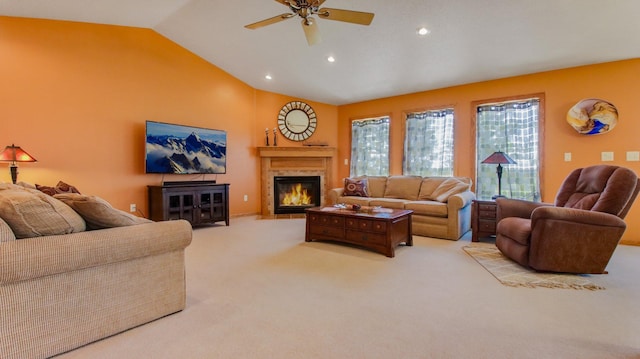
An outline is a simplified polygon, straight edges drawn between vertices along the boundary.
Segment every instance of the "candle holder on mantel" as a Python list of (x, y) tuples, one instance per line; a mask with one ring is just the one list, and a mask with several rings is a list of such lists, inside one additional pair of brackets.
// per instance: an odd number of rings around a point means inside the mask
[(266, 146), (269, 146), (269, 130), (267, 127), (265, 131), (266, 137)]
[(276, 128), (274, 128), (273, 131), (273, 145), (276, 146), (277, 146), (277, 135)]

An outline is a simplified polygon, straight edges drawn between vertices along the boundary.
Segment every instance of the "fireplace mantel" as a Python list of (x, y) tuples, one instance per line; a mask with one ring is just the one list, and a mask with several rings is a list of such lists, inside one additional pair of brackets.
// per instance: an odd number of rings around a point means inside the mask
[(273, 191), (273, 176), (295, 176), (316, 175), (321, 177), (321, 191), (322, 205), (325, 201), (324, 199), (328, 191), (332, 188), (333, 168), (333, 160), (336, 154), (336, 148), (323, 146), (284, 147), (274, 146), (257, 147), (259, 156), (261, 159), (261, 213), (263, 217), (274, 216)]
[(331, 158), (335, 156), (336, 151), (336, 147), (318, 146), (290, 147), (267, 146), (265, 147), (258, 147), (258, 150), (260, 157), (331, 157)]

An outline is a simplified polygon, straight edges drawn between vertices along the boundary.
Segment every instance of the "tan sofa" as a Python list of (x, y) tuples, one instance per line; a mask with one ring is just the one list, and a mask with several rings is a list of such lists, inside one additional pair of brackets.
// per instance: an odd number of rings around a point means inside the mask
[[(34, 236), (30, 238), (16, 239), (16, 234), (25, 231), (9, 225), (15, 219), (6, 210), (6, 202), (2, 202), (0, 225), (0, 313), (1, 320), (0, 358), (44, 358), (53, 356), (184, 309), (186, 300), (184, 250), (190, 244), (192, 236), (191, 225), (186, 221), (152, 222), (142, 219), (133, 225), (84, 231), (82, 223), (73, 219), (66, 222), (77, 222), (67, 228), (63, 234)], [(0, 197), (7, 192), (0, 190)]]
[[(339, 204), (357, 204), (363, 206), (379, 206), (389, 208), (396, 208), (413, 210), (412, 221), (412, 233), (416, 235), (447, 239), (457, 240), (470, 230), (471, 203), (475, 198), (475, 194), (470, 191), (471, 185), (471, 179), (464, 177), (377, 176), (365, 176), (353, 180), (366, 179), (367, 196), (346, 196), (344, 187), (336, 188), (329, 191), (327, 200), (330, 205)], [(456, 189), (450, 188), (455, 185)]]

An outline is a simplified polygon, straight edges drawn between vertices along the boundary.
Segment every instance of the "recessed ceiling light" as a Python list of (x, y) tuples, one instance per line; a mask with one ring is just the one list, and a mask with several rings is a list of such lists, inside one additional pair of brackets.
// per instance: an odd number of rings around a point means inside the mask
[(265, 75), (265, 77), (266, 80), (271, 80), (272, 78), (273, 77), (269, 74)]
[(332, 56), (328, 56), (327, 59), (327, 61), (331, 63), (335, 62), (335, 58)]
[(417, 29), (417, 34), (421, 36), (424, 36), (430, 33), (430, 31), (426, 28), (424, 27), (422, 27)]

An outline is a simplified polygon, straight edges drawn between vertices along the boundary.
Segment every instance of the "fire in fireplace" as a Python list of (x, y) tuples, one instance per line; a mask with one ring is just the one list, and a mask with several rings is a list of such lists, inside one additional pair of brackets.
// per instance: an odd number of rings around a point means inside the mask
[(278, 214), (304, 213), (305, 208), (320, 206), (320, 176), (274, 176), (274, 213)]

